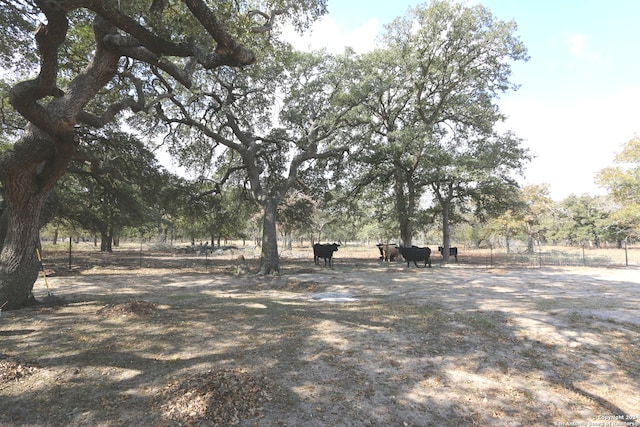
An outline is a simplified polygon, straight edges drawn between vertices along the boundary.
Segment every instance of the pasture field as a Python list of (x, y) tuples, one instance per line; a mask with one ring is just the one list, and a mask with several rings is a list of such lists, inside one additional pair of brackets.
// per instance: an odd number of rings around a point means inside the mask
[(10, 426), (405, 426), (467, 426), (640, 425), (640, 271), (638, 267), (530, 266), (512, 267), (483, 263), (483, 254), (472, 260), (461, 251), (461, 262), (441, 265), (434, 256), (434, 268), (407, 268), (406, 263), (381, 263), (370, 248), (339, 248), (332, 268), (314, 265), (310, 248), (282, 252), (281, 275), (265, 277), (237, 273), (236, 256), (242, 252), (253, 269), (257, 264), (255, 248), (204, 256), (131, 247), (108, 254), (76, 249), (68, 272), (66, 253), (45, 248), (45, 270), (51, 297), (41, 277), (33, 292), (45, 305), (0, 314), (0, 426)]
[[(194, 246), (185, 242), (176, 242), (172, 244), (160, 245), (146, 241), (123, 241), (120, 247), (115, 247), (112, 254), (100, 253), (99, 248), (91, 241), (72, 243), (71, 254), (71, 265), (88, 266), (104, 266), (153, 267), (158, 265), (164, 268), (169, 260), (172, 266), (183, 268), (216, 266), (215, 260), (227, 260), (238, 254), (242, 254), (248, 259), (257, 259), (260, 255), (260, 248), (243, 241), (230, 241), (222, 244), (223, 248), (236, 248), (231, 250), (199, 252), (201, 241)], [(640, 267), (640, 245), (630, 245), (625, 248), (596, 248), (576, 246), (536, 246), (533, 254), (526, 254), (524, 243), (516, 242), (508, 253), (504, 247), (478, 249), (464, 246), (458, 246), (460, 264), (467, 264), (489, 268), (496, 267), (522, 267), (529, 268), (552, 267)], [(368, 244), (356, 243), (343, 244), (335, 255), (339, 262), (339, 258), (374, 260), (379, 257), (379, 252), (373, 241)], [(68, 240), (55, 245), (48, 243), (43, 244), (43, 253), (45, 264), (54, 265), (60, 268), (69, 266), (69, 249)], [(302, 262), (306, 259), (313, 260), (313, 251), (309, 242), (301, 243), (296, 241), (289, 250), (280, 244), (280, 253), (282, 258)], [(432, 260), (436, 265), (443, 259), (437, 251), (438, 244), (428, 244), (432, 251)]]

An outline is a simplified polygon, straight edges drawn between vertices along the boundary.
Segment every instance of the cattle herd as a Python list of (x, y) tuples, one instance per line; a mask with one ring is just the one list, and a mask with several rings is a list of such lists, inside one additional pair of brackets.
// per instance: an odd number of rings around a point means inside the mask
[[(416, 247), (418, 246), (404, 247), (393, 244), (388, 244), (380, 243), (376, 245), (379, 251), (380, 255), (379, 259), (387, 262), (402, 258), (407, 262), (407, 268), (412, 261), (417, 268), (419, 262), (424, 262), (424, 267), (431, 266), (431, 249), (428, 247)], [(321, 244), (317, 243), (313, 245), (314, 255), (314, 263), (318, 266), (320, 258), (324, 259), (325, 267), (327, 264), (332, 267), (332, 261), (333, 253), (337, 251), (340, 245), (336, 243), (328, 244)], [(454, 257), (456, 262), (459, 261), (457, 257), (458, 253), (457, 247), (451, 247), (448, 255)], [(444, 248), (440, 246), (437, 248), (441, 255), (444, 255)]]

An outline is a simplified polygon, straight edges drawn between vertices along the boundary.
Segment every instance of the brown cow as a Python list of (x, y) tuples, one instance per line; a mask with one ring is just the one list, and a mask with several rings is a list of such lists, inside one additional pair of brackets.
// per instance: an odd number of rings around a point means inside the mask
[(386, 261), (393, 261), (401, 255), (396, 244), (386, 244), (380, 243), (376, 245), (380, 252), (380, 259)]

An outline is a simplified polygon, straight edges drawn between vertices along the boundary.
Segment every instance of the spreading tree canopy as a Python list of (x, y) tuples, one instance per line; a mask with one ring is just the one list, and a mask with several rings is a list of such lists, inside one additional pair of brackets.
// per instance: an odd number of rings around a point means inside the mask
[[(2, 65), (8, 69), (1, 89), (7, 92), (8, 102), (20, 116), (3, 128), (15, 138), (11, 148), (0, 155), (0, 182), (4, 200), (0, 220), (0, 301), (7, 309), (21, 307), (28, 303), (39, 266), (35, 250), (39, 243), (39, 229), (48, 218), (43, 209), (54, 187), (83, 142), (77, 130), (80, 126), (102, 127), (119, 117), (121, 112), (140, 113), (149, 112), (166, 93), (166, 88), (193, 87), (195, 73), (222, 67), (247, 67), (255, 62), (278, 18), (291, 22), (301, 29), (326, 11), (326, 0), (305, 0), (294, 2), (275, 0), (260, 2), (261, 10), (253, 2), (186, 0), (181, 2), (114, 0), (16, 0), (0, 3)], [(9, 106), (3, 99), (3, 111)]]
[(243, 176), (255, 202), (260, 206), (263, 212), (261, 264), (259, 274), (279, 273), (279, 260), (276, 229), (278, 208), (289, 192), (303, 177), (302, 173), (316, 162), (339, 156), (349, 151), (352, 114), (359, 104), (348, 96), (348, 89), (353, 82), (352, 51), (336, 57), (322, 52), (303, 53), (290, 51), (285, 47), (270, 58), (251, 68), (243, 70), (222, 68), (207, 81), (202, 81), (197, 90), (168, 93), (164, 102), (158, 106), (158, 116), (167, 127), (173, 150), (186, 163), (199, 168), (207, 164), (224, 171), (218, 183), (221, 187), (227, 179), (239, 174)]
[(67, 174), (58, 182), (56, 191), (59, 201), (57, 216), (68, 224), (101, 236), (101, 251), (111, 252), (113, 242), (121, 233), (125, 227), (143, 228), (150, 223), (159, 223), (161, 209), (159, 197), (170, 179), (169, 173), (159, 167), (153, 153), (144, 147), (143, 143), (133, 136), (120, 132), (109, 132), (102, 135), (82, 135), (91, 150), (90, 161), (77, 160), (70, 163)]
[[(526, 49), (515, 34), (516, 23), (499, 21), (483, 6), (436, 0), (416, 7), (387, 26), (382, 38), (380, 49), (364, 57), (361, 64), (362, 76), (360, 90), (368, 96), (365, 106), (370, 117), (370, 138), (363, 142), (361, 160), (366, 166), (362, 167), (360, 183), (376, 182), (385, 183), (393, 196), (400, 237), (405, 245), (411, 244), (420, 199), (427, 188), (432, 188), (436, 200), (444, 203), (441, 210), (443, 214), (450, 213), (451, 201), (457, 197), (471, 197), (471, 189), (475, 198), (488, 191), (499, 200), (499, 182), (513, 183), (510, 172), (518, 172), (529, 156), (520, 146), (520, 140), (510, 133), (498, 134), (496, 127), (504, 118), (496, 103), (500, 95), (518, 87), (510, 81), (512, 62), (527, 60)], [(448, 240), (445, 229), (443, 241), (447, 255)]]

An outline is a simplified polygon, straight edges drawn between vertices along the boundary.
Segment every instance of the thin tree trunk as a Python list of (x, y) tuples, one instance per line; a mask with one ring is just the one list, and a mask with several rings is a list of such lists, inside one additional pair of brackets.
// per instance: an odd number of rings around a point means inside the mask
[(449, 261), (450, 249), (450, 220), (449, 220), (451, 205), (451, 201), (447, 199), (442, 199), (442, 221), (443, 241), (442, 245), (443, 249), (442, 254), (444, 264)]
[(272, 197), (267, 197), (263, 206), (263, 212), (264, 210), (263, 221), (262, 248), (260, 271), (257, 274), (267, 275), (273, 273), (280, 274), (277, 240), (276, 218), (278, 202)]
[(101, 252), (112, 252), (112, 244), (113, 238), (112, 234), (108, 231), (104, 231), (106, 232), (101, 232)]
[(527, 253), (532, 254), (534, 253), (534, 245), (533, 228), (531, 224), (527, 222), (527, 238), (528, 236), (527, 245)]
[(507, 254), (510, 254), (510, 237), (509, 232), (505, 226), (504, 231), (504, 233), (506, 249)]
[(404, 182), (402, 178), (402, 173), (397, 167), (394, 179), (394, 191), (396, 203), (396, 208), (400, 229), (400, 236), (403, 246), (407, 247), (412, 245), (412, 226), (408, 203), (407, 200), (404, 189)]

